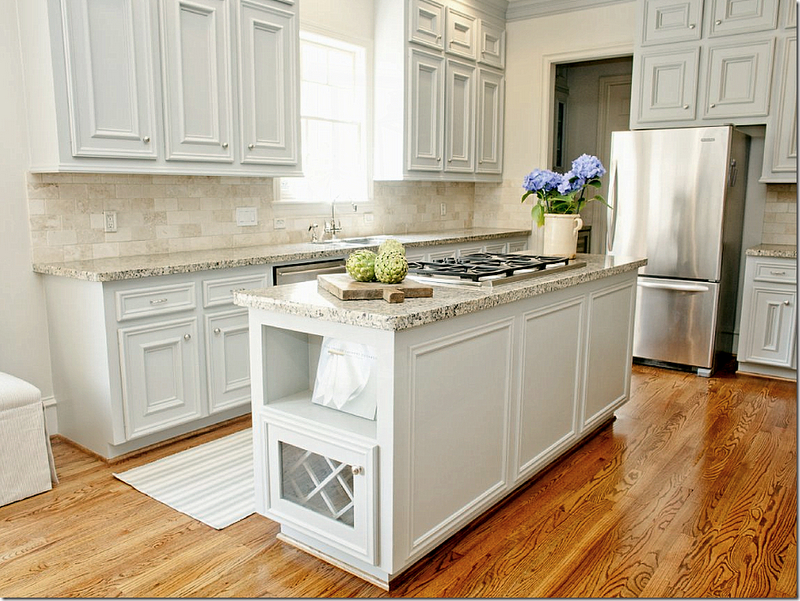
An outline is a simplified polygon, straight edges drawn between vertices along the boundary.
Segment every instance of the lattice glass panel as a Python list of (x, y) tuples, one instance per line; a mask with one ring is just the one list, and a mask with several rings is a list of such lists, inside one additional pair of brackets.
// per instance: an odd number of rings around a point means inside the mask
[(280, 451), (282, 482), (282, 498), (351, 527), (354, 527), (353, 484), (353, 476), (351, 466), (284, 442), (279, 442)]

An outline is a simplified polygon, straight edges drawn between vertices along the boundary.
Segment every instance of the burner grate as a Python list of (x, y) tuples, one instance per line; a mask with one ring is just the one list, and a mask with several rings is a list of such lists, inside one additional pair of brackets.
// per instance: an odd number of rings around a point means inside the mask
[(435, 277), (458, 278), (478, 282), (488, 279), (497, 279), (544, 270), (549, 267), (561, 265), (566, 266), (571, 259), (561, 257), (492, 253), (474, 253), (456, 258), (449, 258), (426, 261), (417, 261), (409, 262), (409, 273), (416, 275)]

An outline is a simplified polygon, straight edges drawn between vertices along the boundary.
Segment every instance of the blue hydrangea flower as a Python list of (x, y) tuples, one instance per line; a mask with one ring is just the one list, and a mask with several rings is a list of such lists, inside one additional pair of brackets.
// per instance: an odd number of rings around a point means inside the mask
[(585, 179), (576, 176), (572, 170), (563, 175), (562, 183), (557, 187), (559, 194), (566, 195), (579, 190), (585, 185)]
[(583, 154), (572, 162), (572, 168), (568, 175), (572, 177), (576, 177), (583, 180), (581, 186), (588, 180), (602, 177), (606, 171), (599, 159), (595, 156)]
[(563, 176), (552, 171), (536, 169), (526, 176), (523, 184), (523, 188), (528, 191), (537, 192), (549, 192), (556, 189), (562, 184)]

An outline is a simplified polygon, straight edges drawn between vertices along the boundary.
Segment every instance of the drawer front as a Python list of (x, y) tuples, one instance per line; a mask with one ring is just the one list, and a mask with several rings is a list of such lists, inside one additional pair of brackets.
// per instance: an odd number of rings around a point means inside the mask
[(229, 278), (223, 278), (211, 280), (205, 280), (203, 283), (203, 304), (204, 308), (225, 305), (233, 305), (233, 291), (248, 289), (266, 288), (268, 285), (267, 273)]
[(758, 281), (767, 282), (795, 284), (797, 280), (796, 275), (796, 263), (792, 263), (777, 261), (758, 260), (755, 266), (754, 280)]
[(176, 312), (192, 310), (196, 308), (196, 298), (195, 285), (192, 281), (180, 284), (156, 287), (141, 288), (115, 292), (117, 321), (124, 321), (141, 317), (167, 314)]

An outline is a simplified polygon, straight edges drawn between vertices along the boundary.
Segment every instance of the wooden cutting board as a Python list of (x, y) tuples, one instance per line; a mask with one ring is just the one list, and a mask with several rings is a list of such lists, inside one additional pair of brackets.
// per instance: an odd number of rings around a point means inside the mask
[(433, 288), (408, 279), (407, 278), (398, 284), (387, 284), (379, 282), (359, 282), (354, 280), (347, 274), (321, 274), (317, 276), (318, 282), (318, 288), (324, 289), (342, 300), (359, 300), (382, 299), (391, 303), (403, 302), (406, 297), (410, 298), (433, 297)]

